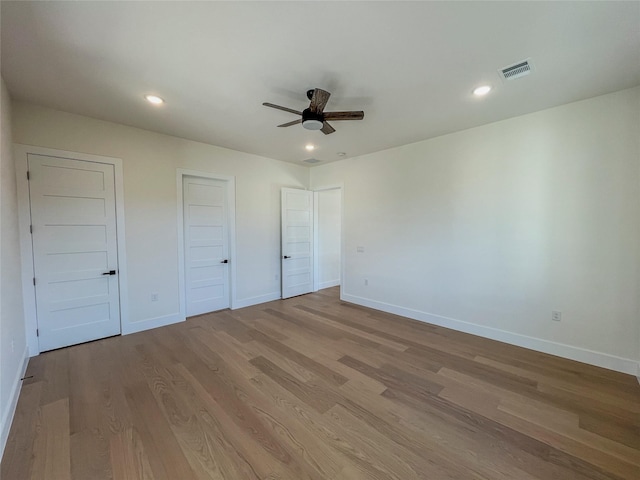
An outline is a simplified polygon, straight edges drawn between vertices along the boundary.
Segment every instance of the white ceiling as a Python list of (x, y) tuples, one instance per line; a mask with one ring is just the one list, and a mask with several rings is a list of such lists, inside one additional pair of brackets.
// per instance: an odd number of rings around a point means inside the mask
[[(2, 75), (14, 98), (67, 111), (287, 161), (299, 162), (312, 156), (325, 162), (338, 160), (337, 151), (352, 157), (630, 87), (640, 84), (640, 2), (235, 2), (1, 2)], [(337, 131), (329, 136), (300, 127), (276, 128), (278, 124), (297, 119), (294, 115), (262, 106), (265, 101), (301, 110), (307, 107), (306, 89), (320, 87), (333, 93), (325, 110), (365, 110), (365, 120), (333, 123)], [(504, 83), (498, 77), (498, 69), (531, 56), (537, 72), (527, 77)], [(472, 98), (471, 89), (486, 82), (494, 86), (493, 92), (483, 99)], [(154, 107), (143, 100), (144, 93), (156, 93), (167, 101), (162, 107)], [(307, 142), (319, 147), (311, 155), (303, 149)]]

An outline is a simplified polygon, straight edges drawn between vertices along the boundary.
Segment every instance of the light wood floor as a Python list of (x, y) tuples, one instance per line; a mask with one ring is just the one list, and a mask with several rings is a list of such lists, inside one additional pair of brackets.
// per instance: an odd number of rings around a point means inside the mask
[(339, 302), (337, 288), (313, 294), (238, 310), (205, 315), (177, 325), (123, 337), (116, 337), (43, 354), (31, 359), (15, 418), (1, 466), (2, 480), (201, 479), (326, 479), (347, 480), (392, 479), (502, 479), (517, 480), (640, 479), (640, 390), (636, 378)]

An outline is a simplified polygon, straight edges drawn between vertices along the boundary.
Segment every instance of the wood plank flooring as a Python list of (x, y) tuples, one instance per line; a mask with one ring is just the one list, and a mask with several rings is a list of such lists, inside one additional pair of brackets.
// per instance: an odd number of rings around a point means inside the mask
[(640, 479), (640, 387), (633, 377), (340, 302), (337, 287), (312, 294), (234, 311), (224, 311), (193, 318), (183, 323), (123, 337), (116, 337), (47, 353), (31, 359), (14, 420), (0, 470), (2, 480), (79, 480), (124, 479), (165, 480), (215, 479), (368, 480), (454, 479), (569, 480)]

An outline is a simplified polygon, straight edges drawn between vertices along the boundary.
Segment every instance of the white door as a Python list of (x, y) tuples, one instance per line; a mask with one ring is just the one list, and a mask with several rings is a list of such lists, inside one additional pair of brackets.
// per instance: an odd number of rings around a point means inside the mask
[(313, 192), (309, 191), (287, 188), (283, 188), (281, 192), (281, 222), (282, 232), (281, 236), (282, 248), (281, 264), (282, 276), (282, 298), (287, 298), (311, 292), (313, 288)]
[(39, 349), (44, 351), (120, 334), (120, 322), (114, 171), (114, 165), (30, 154), (28, 158), (34, 270)]
[(185, 261), (186, 315), (193, 316), (230, 307), (229, 272), (229, 239), (227, 193), (227, 182), (222, 180), (184, 176), (183, 181), (184, 235)]

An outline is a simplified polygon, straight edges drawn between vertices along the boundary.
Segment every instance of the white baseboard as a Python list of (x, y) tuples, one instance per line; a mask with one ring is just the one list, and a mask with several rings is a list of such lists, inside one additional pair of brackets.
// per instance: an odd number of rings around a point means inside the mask
[(21, 367), (18, 370), (14, 379), (9, 397), (9, 401), (4, 412), (2, 412), (2, 421), (0, 429), (0, 458), (2, 458), (8, 437), (18, 401), (22, 385), (21, 380), (24, 376), (27, 368), (29, 357), (28, 347), (25, 347), (22, 357)]
[(335, 287), (340, 285), (340, 279), (336, 279), (336, 280), (327, 281), (319, 283), (319, 290), (327, 288)]
[[(186, 320), (185, 316), (178, 312), (178, 313), (168, 315), (129, 323), (122, 326), (122, 334), (125, 335), (139, 332), (160, 327), (182, 322)], [(280, 292), (275, 292), (268, 294), (235, 301), (232, 309), (241, 308), (280, 299), (281, 297)]]
[(541, 352), (624, 373), (633, 375), (640, 376), (640, 362), (634, 360), (542, 339), (519, 334), (503, 330), (454, 319), (361, 297), (342, 293), (340, 298), (345, 301), (424, 322), (483, 337)]
[(122, 335), (126, 335), (173, 324), (185, 321), (185, 317), (179, 313), (147, 319), (135, 322), (132, 322), (122, 325)]
[(235, 300), (233, 306), (231, 307), (233, 310), (246, 307), (268, 302), (281, 299), (281, 292), (271, 292), (273, 293), (243, 299)]

